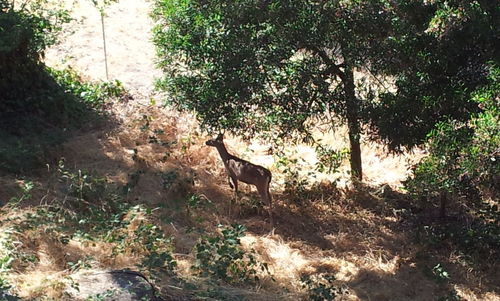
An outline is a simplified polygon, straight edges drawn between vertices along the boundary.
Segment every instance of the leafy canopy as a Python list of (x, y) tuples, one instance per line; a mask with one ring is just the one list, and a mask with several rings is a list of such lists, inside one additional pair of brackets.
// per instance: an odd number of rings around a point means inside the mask
[(438, 0), (425, 2), (406, 0), (400, 0), (395, 10), (391, 34), (386, 41), (382, 56), (376, 67), (394, 76), (395, 92), (385, 93), (372, 109), (369, 119), (372, 123), (372, 132), (375, 138), (381, 138), (394, 150), (398, 150), (401, 146), (410, 147), (424, 143), (427, 135), (437, 124), (453, 119), (464, 123), (481, 110), (477, 102), (472, 101), (474, 91), (488, 82), (492, 62), (498, 66), (500, 57), (498, 29), (500, 25), (500, 6), (494, 1), (471, 1), (467, 0), (449, 1)]
[[(307, 131), (307, 122), (311, 116), (326, 116), (331, 113), (342, 118), (347, 118), (347, 97), (342, 83), (352, 68), (365, 66), (370, 62), (368, 54), (376, 47), (376, 42), (385, 35), (384, 29), (389, 21), (386, 1), (270, 1), (241, 0), (237, 1), (167, 0), (157, 0), (154, 14), (157, 21), (154, 38), (160, 60), (159, 64), (165, 73), (165, 78), (159, 82), (159, 87), (169, 92), (170, 102), (183, 109), (195, 111), (205, 127), (210, 130), (231, 130), (250, 136), (256, 132), (278, 127), (282, 136), (286, 136), (297, 130), (303, 132)], [(353, 111), (359, 111), (361, 107), (357, 103)]]

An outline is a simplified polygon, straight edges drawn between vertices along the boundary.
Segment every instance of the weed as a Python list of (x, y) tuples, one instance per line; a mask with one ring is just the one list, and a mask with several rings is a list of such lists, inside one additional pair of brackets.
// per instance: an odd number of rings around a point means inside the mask
[(335, 276), (330, 274), (318, 274), (314, 275), (306, 275), (301, 277), (302, 286), (307, 292), (309, 300), (315, 301), (334, 300), (335, 297), (344, 293), (342, 289), (334, 285)]
[(318, 144), (315, 149), (318, 160), (316, 164), (316, 170), (320, 172), (325, 172), (331, 174), (337, 172), (339, 168), (345, 160), (347, 160), (349, 156), (349, 148), (344, 148), (340, 150), (335, 150), (328, 146), (324, 146)]
[(68, 265), (70, 270), (73, 272), (77, 271), (81, 269), (88, 269), (92, 268), (91, 263), (94, 259), (94, 258), (95, 257), (87, 255), (89, 256), (86, 256), (82, 259), (80, 259), (76, 262), (67, 262), (67, 266)]
[(86, 299), (86, 301), (103, 301), (108, 300), (113, 297), (117, 293), (116, 289), (112, 290), (113, 289), (109, 289), (104, 292), (105, 293), (100, 293), (89, 296)]
[(437, 299), (437, 301), (457, 301), (462, 300), (455, 290), (451, 290), (446, 296), (443, 296)]
[(163, 188), (167, 189), (167, 190), (171, 188), (176, 181), (177, 181), (179, 177), (179, 173), (175, 170), (171, 170), (164, 172), (160, 173), (160, 175), (162, 179), (162, 184)]
[(8, 299), (8, 293), (12, 288), (7, 278), (6, 277), (11, 269), (11, 265), (15, 258), (15, 252), (14, 248), (12, 244), (12, 240), (11, 236), (14, 230), (10, 228), (3, 230), (0, 234), (0, 300)]
[(302, 197), (307, 191), (307, 189), (310, 184), (308, 176), (315, 176), (313, 172), (309, 172), (306, 177), (300, 173), (300, 169), (298, 166), (298, 159), (289, 159), (287, 155), (283, 154), (280, 154), (276, 163), (276, 167), (280, 169), (285, 176), (285, 192), (296, 201), (300, 201)]
[[(42, 232), (63, 244), (67, 244), (70, 240), (77, 239), (83, 242), (104, 242), (109, 244), (114, 255), (127, 251), (141, 256), (140, 267), (149, 271), (153, 279), (158, 279), (158, 275), (173, 273), (176, 263), (171, 254), (173, 249), (172, 239), (166, 236), (160, 227), (153, 222), (153, 210), (140, 205), (133, 206), (123, 200), (122, 196), (118, 193), (121, 187), (112, 185), (105, 179), (81, 170), (74, 171), (67, 169), (61, 160), (58, 171), (60, 187), (67, 195), (63, 198), (58, 198), (48, 205), (38, 207), (35, 213), (27, 213), (14, 224), (13, 230), (26, 233), (30, 230), (37, 232)], [(13, 256), (11, 251), (8, 255), (0, 258), (0, 270), (8, 268), (13, 260), (29, 261), (38, 259), (29, 254)], [(90, 255), (73, 262), (66, 262), (67, 268), (72, 272), (82, 269), (90, 268), (94, 258)], [(94, 296), (90, 300), (100, 300), (107, 297), (101, 294)], [(4, 291), (7, 287), (7, 283), (3, 281), (2, 273), (0, 272), (0, 280)]]
[(450, 279), (450, 275), (449, 274), (439, 262), (438, 264), (433, 267), (431, 271), (432, 274), (434, 279), (439, 283), (443, 283), (448, 281)]
[(161, 229), (157, 226), (151, 223), (141, 223), (138, 228), (134, 232), (134, 236), (133, 243), (137, 246), (142, 246), (143, 252), (147, 254), (140, 265), (141, 268), (145, 268), (153, 275), (160, 273), (165, 274), (172, 274), (177, 264), (172, 256), (173, 246), (171, 238), (167, 238)]
[(196, 194), (191, 194), (186, 200), (186, 209), (189, 213), (194, 210), (203, 209), (205, 209), (213, 206), (212, 202), (205, 196), (204, 195)]
[(467, 225), (463, 225), (458, 221), (450, 221), (446, 223), (429, 225), (424, 224), (417, 228), (417, 241), (427, 243), (431, 247), (439, 248), (441, 245), (452, 242), (460, 252), (467, 256), (474, 255), (492, 257), (497, 257), (500, 244), (500, 228), (495, 220), (489, 222), (482, 219), (475, 219)]
[(261, 263), (256, 260), (255, 251), (246, 252), (240, 247), (241, 243), (239, 238), (243, 236), (246, 229), (243, 225), (232, 225), (232, 227), (223, 228), (221, 232), (222, 236), (203, 237), (201, 241), (197, 243), (194, 249), (196, 260), (194, 267), (202, 276), (212, 276), (230, 283), (259, 282), (257, 274), (259, 269), (268, 272), (268, 267), (266, 263)]
[(14, 206), (20, 205), (19, 204), (24, 201), (32, 198), (31, 192), (35, 186), (33, 182), (29, 181), (23, 181), (21, 185), (21, 195), (18, 197), (14, 197), (9, 200), (9, 205)]
[(143, 174), (145, 172), (141, 170), (138, 170), (130, 174), (129, 175), (129, 180), (126, 185), (124, 185), (123, 189), (123, 193), (126, 194), (130, 193), (131, 190), (138, 184), (141, 174)]
[(78, 96), (83, 102), (97, 108), (102, 107), (108, 99), (115, 97), (116, 98), (120, 97), (126, 94), (126, 92), (121, 82), (117, 80), (110, 82), (102, 82), (92, 83), (86, 82), (81, 79), (80, 75), (70, 68), (62, 70), (57, 70), (49, 68), (49, 72), (53, 75), (55, 79), (61, 86), (65, 87), (67, 93)]

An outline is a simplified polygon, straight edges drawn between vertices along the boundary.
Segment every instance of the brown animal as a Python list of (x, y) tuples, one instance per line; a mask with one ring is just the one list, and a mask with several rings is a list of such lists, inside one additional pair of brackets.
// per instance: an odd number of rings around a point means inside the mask
[(223, 140), (223, 135), (219, 134), (216, 139), (213, 139), (206, 141), (206, 145), (215, 147), (218, 151), (224, 164), (228, 177), (230, 187), (235, 189), (236, 194), (238, 194), (238, 180), (248, 184), (255, 185), (262, 199), (269, 207), (269, 213), (271, 224), (273, 226), (272, 203), (269, 187), (272, 176), (271, 172), (262, 166), (256, 165), (228, 153)]

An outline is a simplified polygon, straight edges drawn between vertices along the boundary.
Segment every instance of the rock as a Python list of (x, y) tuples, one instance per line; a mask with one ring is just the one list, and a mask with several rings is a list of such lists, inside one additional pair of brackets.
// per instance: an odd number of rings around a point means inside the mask
[(155, 289), (143, 274), (138, 272), (127, 270), (114, 270), (110, 271), (83, 271), (71, 276), (71, 284), (65, 292), (72, 297), (72, 300), (87, 300), (126, 301), (136, 301), (143, 300), (160, 301), (161, 299), (155, 296)]

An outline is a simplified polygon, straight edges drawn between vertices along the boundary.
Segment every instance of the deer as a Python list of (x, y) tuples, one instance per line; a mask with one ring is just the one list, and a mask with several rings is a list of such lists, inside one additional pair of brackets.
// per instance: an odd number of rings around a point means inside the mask
[(261, 198), (268, 206), (271, 225), (273, 226), (272, 203), (271, 195), (269, 191), (269, 188), (272, 176), (271, 172), (267, 169), (261, 166), (254, 164), (230, 154), (225, 147), (223, 134), (219, 134), (216, 139), (211, 139), (206, 141), (206, 145), (211, 146), (216, 148), (224, 164), (228, 177), (229, 186), (235, 190), (236, 196), (238, 195), (238, 181), (253, 185), (256, 187)]

